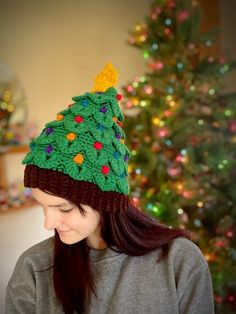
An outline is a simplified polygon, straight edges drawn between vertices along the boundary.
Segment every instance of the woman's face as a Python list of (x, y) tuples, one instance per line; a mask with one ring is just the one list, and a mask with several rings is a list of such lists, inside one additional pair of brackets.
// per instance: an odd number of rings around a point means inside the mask
[(73, 244), (82, 240), (87, 239), (88, 246), (95, 248), (100, 248), (101, 243), (100, 230), (100, 216), (98, 212), (87, 205), (80, 205), (85, 210), (83, 215), (79, 209), (79, 208), (62, 198), (44, 192), (37, 188), (33, 188), (32, 192), (35, 199), (43, 208), (45, 219), (44, 224), (45, 228), (49, 230), (56, 229), (62, 242), (69, 244)]

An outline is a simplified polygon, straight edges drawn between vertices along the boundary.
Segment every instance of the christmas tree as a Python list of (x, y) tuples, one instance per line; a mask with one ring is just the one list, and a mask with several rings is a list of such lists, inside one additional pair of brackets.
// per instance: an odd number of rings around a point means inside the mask
[(236, 198), (236, 93), (225, 93), (224, 76), (235, 67), (235, 63), (222, 56), (202, 55), (202, 48), (214, 45), (213, 39), (207, 34), (201, 34), (200, 29), (202, 18), (202, 11), (196, 0), (157, 0), (152, 3), (150, 15), (142, 22), (138, 24), (130, 34), (129, 43), (142, 51), (147, 67), (146, 73), (136, 78), (123, 87), (124, 93), (123, 109), (126, 116), (126, 124), (127, 140), (132, 156), (129, 170), (133, 202), (139, 207), (162, 222), (172, 226), (189, 229), (193, 232), (193, 239), (199, 246), (209, 264), (213, 279), (216, 313), (235, 313), (236, 303), (236, 239), (235, 234)]

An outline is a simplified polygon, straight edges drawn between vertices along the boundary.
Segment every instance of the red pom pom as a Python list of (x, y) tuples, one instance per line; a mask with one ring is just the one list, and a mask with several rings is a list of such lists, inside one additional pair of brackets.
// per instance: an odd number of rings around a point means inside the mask
[(74, 119), (75, 122), (79, 123), (83, 122), (84, 118), (83, 120), (83, 117), (82, 117), (78, 115), (78, 117), (77, 115)]
[(102, 143), (98, 142), (95, 142), (93, 145), (94, 148), (98, 150), (101, 150), (103, 147)]
[(105, 175), (106, 175), (110, 172), (110, 168), (108, 166), (104, 165), (103, 167), (102, 165), (101, 172)]
[(123, 124), (121, 121), (117, 121), (117, 123), (121, 128)]
[(116, 97), (119, 102), (122, 98), (122, 95), (118, 93), (117, 93)]

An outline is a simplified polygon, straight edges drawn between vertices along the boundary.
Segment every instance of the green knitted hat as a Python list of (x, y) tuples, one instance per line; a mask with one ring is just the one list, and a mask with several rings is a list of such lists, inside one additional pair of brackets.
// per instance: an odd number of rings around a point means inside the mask
[[(47, 177), (46, 183), (49, 180), (50, 174), (56, 172), (61, 174), (63, 178), (68, 176), (72, 179), (71, 184), (80, 181), (79, 190), (83, 188), (82, 183), (88, 183), (97, 186), (102, 192), (114, 192), (125, 195), (129, 195), (128, 172), (128, 167), (127, 163), (130, 156), (130, 152), (125, 145), (125, 135), (122, 129), (123, 115), (120, 110), (118, 102), (121, 97), (113, 86), (117, 80), (117, 73), (111, 64), (108, 64), (95, 80), (96, 84), (92, 91), (72, 98), (74, 102), (57, 114), (56, 120), (47, 123), (41, 133), (30, 145), (31, 150), (26, 156), (22, 163), (27, 165), (25, 172), (25, 186), (36, 187), (40, 187), (40, 182), (42, 175)], [(44, 189), (50, 191), (50, 182), (49, 187), (43, 186)], [(85, 184), (87, 188), (89, 184)], [(57, 175), (57, 182), (59, 183)]]

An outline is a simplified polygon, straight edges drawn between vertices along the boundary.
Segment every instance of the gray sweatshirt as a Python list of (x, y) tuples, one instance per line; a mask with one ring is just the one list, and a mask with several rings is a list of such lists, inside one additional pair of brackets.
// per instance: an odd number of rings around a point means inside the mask
[[(184, 238), (178, 238), (172, 242), (168, 257), (159, 262), (156, 261), (160, 255), (160, 249), (140, 257), (134, 257), (115, 252), (108, 248), (104, 250), (91, 250), (91, 257), (94, 276), (97, 289), (97, 298), (93, 297), (88, 314), (95, 314), (210, 314), (214, 313), (212, 285), (208, 266), (201, 252), (195, 244)], [(12, 276), (8, 284), (6, 296), (6, 314), (62, 314), (63, 310), (55, 296), (52, 280), (52, 268), (41, 272), (40, 270), (49, 268), (52, 264), (53, 252), (53, 237), (34, 246), (28, 250), (19, 258)]]

